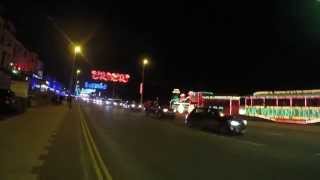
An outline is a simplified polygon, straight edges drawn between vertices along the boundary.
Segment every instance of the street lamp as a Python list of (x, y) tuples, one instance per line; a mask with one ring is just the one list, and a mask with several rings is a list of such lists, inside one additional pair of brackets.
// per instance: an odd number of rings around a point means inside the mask
[[(72, 65), (71, 74), (69, 84), (69, 97), (72, 93), (72, 88), (74, 84), (74, 72), (76, 60), (77, 55), (81, 53), (81, 47), (79, 45), (75, 45), (77, 46), (74, 46), (74, 59)], [(82, 72), (78, 69), (76, 72), (76, 76), (77, 75)]]
[(148, 59), (144, 59), (143, 62), (143, 66), (147, 65), (149, 63)]
[(75, 46), (74, 49), (75, 54), (77, 54), (81, 53), (81, 47), (79, 46)]
[(145, 58), (144, 60), (143, 58), (142, 65), (142, 80), (140, 84), (140, 103), (142, 106), (143, 102), (144, 88), (144, 76), (145, 66), (148, 65), (149, 61), (149, 60)]

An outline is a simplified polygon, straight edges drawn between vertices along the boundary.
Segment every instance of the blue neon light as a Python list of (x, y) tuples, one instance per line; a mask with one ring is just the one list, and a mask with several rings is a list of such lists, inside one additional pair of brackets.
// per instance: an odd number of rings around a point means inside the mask
[(89, 89), (93, 89), (106, 90), (107, 88), (107, 84), (101, 83), (91, 83), (85, 82), (85, 88)]

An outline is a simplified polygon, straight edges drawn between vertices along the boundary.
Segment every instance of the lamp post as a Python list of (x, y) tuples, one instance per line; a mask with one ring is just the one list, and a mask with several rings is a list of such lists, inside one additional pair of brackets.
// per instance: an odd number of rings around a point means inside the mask
[(144, 77), (145, 71), (144, 73), (145, 69), (145, 66), (148, 65), (149, 62), (148, 59), (143, 59), (142, 64), (142, 80), (140, 84), (140, 103), (142, 106), (143, 102), (144, 88)]
[[(75, 74), (74, 72), (76, 60), (77, 54), (80, 54), (81, 52), (81, 47), (77, 45), (77, 46), (74, 47), (74, 57), (72, 66), (70, 79), (69, 84), (69, 96), (71, 96), (72, 92), (72, 88), (74, 84), (74, 74)], [(76, 71), (77, 76), (81, 71), (78, 68), (77, 73)], [(78, 74), (78, 69), (79, 71), (79, 72)]]

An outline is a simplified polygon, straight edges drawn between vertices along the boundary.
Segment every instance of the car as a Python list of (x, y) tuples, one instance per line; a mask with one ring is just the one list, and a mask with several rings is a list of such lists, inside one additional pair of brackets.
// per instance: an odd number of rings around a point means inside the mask
[(0, 105), (1, 109), (0, 111), (3, 112), (9, 112), (14, 110), (15, 104), (16, 103), (15, 98), (15, 93), (9, 89), (0, 89)]
[(146, 107), (145, 111), (147, 116), (150, 116), (151, 115), (156, 117), (160, 119), (164, 118), (168, 118), (171, 119), (175, 118), (176, 113), (175, 113), (173, 109), (168, 106), (162, 105), (164, 106), (150, 106)]
[(226, 134), (240, 135), (244, 133), (246, 129), (247, 125), (247, 121), (233, 116), (225, 116), (222, 111), (217, 109), (203, 108), (195, 108), (195, 109), (190, 112), (190, 113), (186, 115), (185, 123), (187, 127), (194, 128), (196, 128), (208, 130), (212, 130), (219, 133)]
[(139, 112), (143, 111), (144, 107), (140, 104), (139, 104), (134, 101), (128, 104), (129, 106), (129, 110), (136, 112)]
[(105, 100), (105, 105), (116, 107), (120, 106), (120, 103), (123, 101), (120, 99), (115, 99), (109, 98)]
[(168, 118), (172, 119), (175, 118), (176, 114), (177, 113), (173, 110), (175, 109), (169, 108), (171, 107), (167, 105), (163, 105), (159, 107), (160, 111), (158, 111), (158, 117), (161, 118)]

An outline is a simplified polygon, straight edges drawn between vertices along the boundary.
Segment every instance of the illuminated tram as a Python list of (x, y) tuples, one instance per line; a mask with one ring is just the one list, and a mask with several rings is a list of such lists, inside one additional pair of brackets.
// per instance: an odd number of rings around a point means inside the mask
[(315, 90), (305, 90), (283, 91), (266, 91), (254, 92), (253, 96), (249, 96), (241, 98), (240, 103), (240, 107), (239, 114), (267, 119), (277, 122), (291, 123), (300, 124), (308, 124), (313, 123), (320, 122), (320, 88)]

